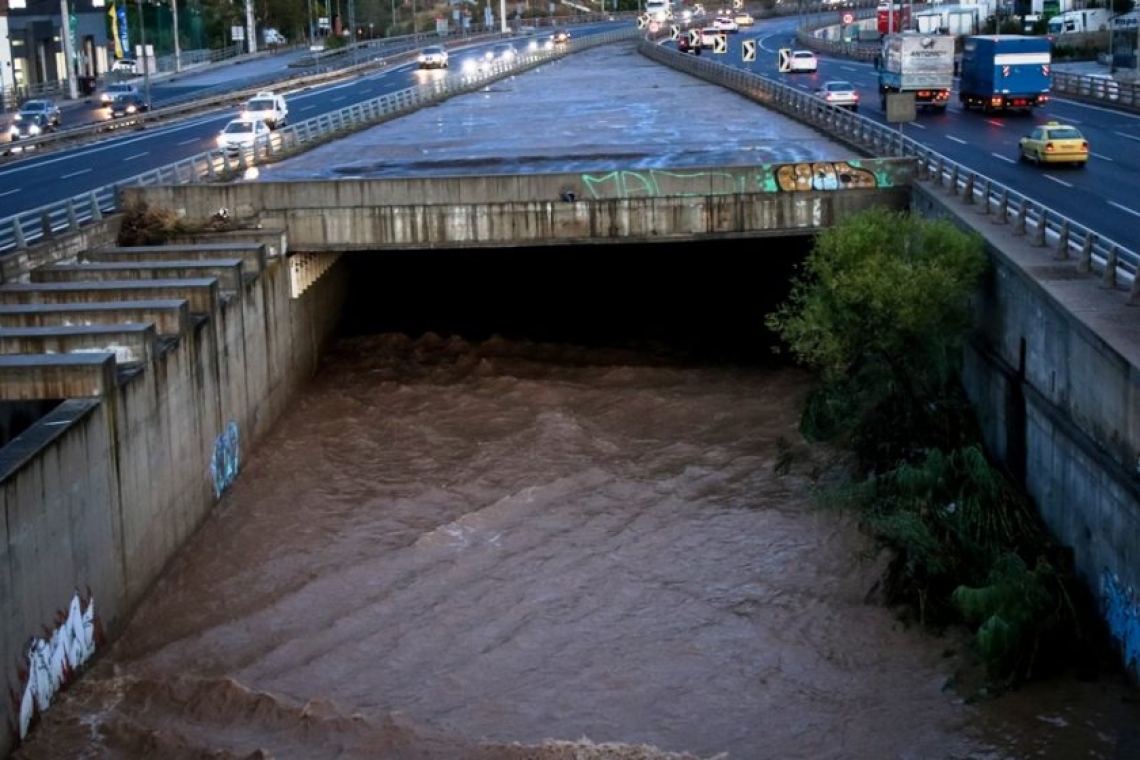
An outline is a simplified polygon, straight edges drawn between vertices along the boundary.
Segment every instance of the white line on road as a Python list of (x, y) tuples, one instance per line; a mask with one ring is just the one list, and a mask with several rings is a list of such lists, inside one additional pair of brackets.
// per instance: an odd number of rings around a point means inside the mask
[(195, 144), (199, 142), (201, 138), (195, 138), (177, 142), (177, 145), (181, 146)]
[(946, 135), (946, 139), (965, 145), (968, 144), (966, 140), (956, 137), (952, 135)]
[(91, 169), (85, 169), (80, 171), (67, 174), (61, 176), (61, 179), (67, 179), (91, 172)]
[(8, 195), (15, 194), (22, 191), (22, 188), (16, 188), (6, 191), (0, 192), (0, 197)]
[(148, 155), (148, 151), (143, 153), (136, 154), (128, 156), (121, 160), (128, 161), (143, 157)]
[(996, 158), (1011, 164), (1018, 163), (1014, 160), (1004, 155), (996, 153), (991, 153), (992, 156)]
[(1104, 161), (1114, 162), (1114, 159), (1108, 156), (1096, 153), (1090, 153), (1090, 155)]
[(1140, 141), (1140, 137), (1125, 133), (1117, 131), (1115, 131), (1114, 134), (1132, 140), (1136, 141)]
[(1006, 126), (1002, 121), (998, 120), (990, 119), (985, 120), (991, 125), (996, 127), (1003, 128)]
[(1043, 174), (1044, 177), (1065, 187), (1070, 188), (1074, 186), (1070, 183), (1059, 179), (1047, 174)]
[(1140, 217), (1140, 212), (1129, 208), (1122, 205), (1113, 201), (1109, 200), (1108, 203), (1113, 206), (1127, 213), (1131, 214), (1135, 216)]

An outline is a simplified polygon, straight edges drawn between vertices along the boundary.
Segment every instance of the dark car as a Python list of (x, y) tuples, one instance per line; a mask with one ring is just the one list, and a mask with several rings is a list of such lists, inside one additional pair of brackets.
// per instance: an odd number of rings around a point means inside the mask
[(145, 100), (141, 94), (133, 92), (116, 95), (112, 101), (109, 107), (110, 118), (120, 118), (137, 114), (149, 110), (149, 105)]
[(45, 114), (33, 114), (14, 120), (9, 129), (9, 137), (12, 142), (33, 138), (55, 131), (55, 126)]
[(61, 125), (61, 109), (53, 100), (45, 98), (38, 98), (26, 101), (21, 105), (15, 117), (17, 121), (32, 118), (38, 115), (42, 115), (53, 128)]
[(698, 39), (698, 44), (693, 44), (693, 39), (691, 35), (687, 33), (682, 33), (677, 39), (677, 50), (683, 53), (689, 53), (700, 56), (702, 47)]

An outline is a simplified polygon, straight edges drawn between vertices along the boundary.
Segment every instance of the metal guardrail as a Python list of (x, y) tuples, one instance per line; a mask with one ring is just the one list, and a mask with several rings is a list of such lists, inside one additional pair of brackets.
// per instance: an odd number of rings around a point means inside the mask
[(1098, 274), (1106, 288), (1125, 291), (1128, 304), (1140, 304), (1140, 254), (1117, 241), (1111, 239), (976, 171), (953, 161), (893, 129), (853, 112), (824, 103), (816, 96), (741, 69), (707, 60), (646, 41), (639, 46), (640, 53), (663, 64), (731, 90), (800, 121), (823, 129), (827, 135), (873, 155), (913, 157), (917, 162), (916, 177), (947, 189), (948, 193), (1000, 220), (1012, 223), (1019, 234), (1024, 234), (1037, 245), (1052, 248), (1054, 259), (1074, 261), (1078, 272)]
[(638, 32), (631, 23), (630, 28), (573, 40), (568, 46), (530, 52), (522, 51), (514, 63), (496, 63), (483, 70), (446, 78), (391, 93), (301, 122), (284, 126), (272, 132), (264, 144), (235, 153), (218, 150), (196, 155), (170, 165), (100, 188), (0, 220), (0, 256), (24, 251), (34, 242), (79, 230), (82, 225), (101, 220), (107, 215), (119, 212), (120, 191), (123, 187), (222, 181), (235, 176), (252, 166), (280, 159), (327, 141), (457, 95), (474, 91), (497, 79), (531, 68), (574, 51), (636, 37)]

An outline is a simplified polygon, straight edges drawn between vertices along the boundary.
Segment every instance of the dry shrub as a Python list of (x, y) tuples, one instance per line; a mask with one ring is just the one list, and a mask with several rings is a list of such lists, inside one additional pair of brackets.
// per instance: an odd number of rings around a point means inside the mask
[(151, 207), (144, 201), (132, 205), (125, 209), (124, 216), (118, 238), (118, 246), (129, 246), (162, 245), (177, 236), (199, 231), (206, 227), (202, 223), (186, 220), (171, 209)]

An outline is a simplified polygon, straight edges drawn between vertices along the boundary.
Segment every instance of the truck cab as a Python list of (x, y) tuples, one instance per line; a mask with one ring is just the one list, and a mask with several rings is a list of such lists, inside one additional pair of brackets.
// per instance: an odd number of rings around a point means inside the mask
[(271, 91), (262, 91), (253, 96), (246, 104), (242, 113), (242, 118), (249, 120), (262, 120), (273, 130), (287, 123), (288, 109), (284, 97)]

